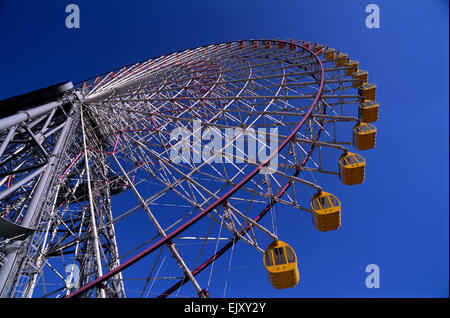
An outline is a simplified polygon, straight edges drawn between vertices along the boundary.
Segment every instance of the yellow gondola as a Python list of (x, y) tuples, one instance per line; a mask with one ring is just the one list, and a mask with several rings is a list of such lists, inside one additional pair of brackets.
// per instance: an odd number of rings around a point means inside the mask
[(330, 61), (334, 60), (335, 56), (335, 49), (333, 48), (327, 48), (324, 55), (325, 55), (325, 59), (328, 61)]
[(352, 153), (348, 152), (343, 154), (339, 159), (339, 175), (340, 179), (344, 184), (349, 185), (359, 184), (363, 182), (365, 177), (365, 160), (360, 154)]
[(364, 70), (359, 70), (359, 69), (354, 73), (353, 74), (353, 79), (354, 79), (353, 83), (353, 87), (356, 88), (366, 83), (368, 83), (368, 71)]
[(321, 191), (312, 197), (311, 203), (311, 207), (313, 211), (313, 223), (316, 228), (321, 231), (326, 231), (335, 230), (339, 228), (341, 224), (341, 206), (339, 200), (333, 195), (329, 193)]
[(379, 112), (379, 102), (370, 100), (366, 100), (359, 104), (358, 110), (358, 114), (359, 120), (360, 120), (365, 123), (369, 123), (374, 122), (378, 120)]
[(304, 41), (303, 41), (301, 45), (303, 47), (309, 49), (311, 48), (311, 43)]
[(350, 76), (351, 75), (358, 71), (359, 66), (359, 62), (357, 61), (351, 60), (350, 59), (346, 65), (346, 75)]
[(376, 126), (366, 123), (360, 123), (355, 125), (353, 129), (353, 143), (357, 150), (364, 150), (373, 149), (376, 144)]
[(299, 274), (296, 255), (292, 248), (286, 243), (278, 240), (271, 243), (267, 248), (264, 255), (264, 265), (267, 271), (270, 282), (274, 288), (279, 289), (291, 288), (296, 286), (299, 281)]
[(365, 83), (358, 87), (358, 94), (364, 98), (366, 100), (370, 100), (374, 101), (376, 98), (376, 85), (374, 84), (369, 83)]
[(313, 47), (313, 51), (316, 55), (320, 55), (324, 53), (324, 46), (319, 44), (315, 44)]
[(345, 64), (349, 61), (348, 54), (344, 53), (338, 53), (336, 59), (336, 65), (337, 67), (341, 67), (345, 66)]

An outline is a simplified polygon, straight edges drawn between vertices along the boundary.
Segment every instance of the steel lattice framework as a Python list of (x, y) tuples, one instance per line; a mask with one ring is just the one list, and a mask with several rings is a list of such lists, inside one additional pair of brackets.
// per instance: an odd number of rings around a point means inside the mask
[[(52, 100), (36, 104), (0, 119), (0, 217), (8, 231), (0, 240), (0, 296), (5, 297), (77, 297), (125, 297), (127, 282), (124, 270), (144, 259), (148, 269), (137, 296), (167, 296), (186, 284), (202, 297), (207, 296), (214, 262), (240, 240), (263, 253), (266, 246), (278, 237), (274, 207), (281, 204), (311, 214), (310, 198), (322, 189), (320, 183), (330, 178), (338, 178), (337, 159), (353, 144), (351, 127), (359, 122), (357, 106), (363, 99), (357, 90), (360, 82), (348, 73), (349, 65), (338, 66), (340, 57), (325, 58), (326, 46), (313, 43), (275, 40), (248, 40), (217, 44), (185, 50), (127, 66), (82, 82), (65, 90)], [(183, 160), (172, 160), (173, 148), (193, 151)], [(242, 150), (251, 142), (268, 148), (257, 154)], [(135, 241), (133, 232), (137, 225), (146, 232)], [(122, 247), (120, 233), (131, 237)], [(75, 275), (78, 279), (75, 284), (66, 279)], [(276, 169), (269, 165), (277, 158)], [(213, 140), (224, 140), (222, 144), (215, 144)], [(176, 131), (182, 138), (172, 138)]]

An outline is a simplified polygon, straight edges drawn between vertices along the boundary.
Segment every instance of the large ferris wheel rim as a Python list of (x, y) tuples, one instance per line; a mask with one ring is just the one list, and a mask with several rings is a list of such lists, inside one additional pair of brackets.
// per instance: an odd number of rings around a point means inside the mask
[[(225, 202), (230, 197), (247, 183), (269, 163), (295, 136), (305, 123), (319, 100), (322, 94), (324, 86), (325, 71), (321, 60), (310, 48), (292, 41), (259, 39), (252, 39), (248, 40), (231, 41), (213, 44), (216, 45), (247, 42), (254, 41), (269, 41), (277, 43), (282, 43), (286, 45), (292, 45), (309, 53), (318, 63), (320, 67), (320, 83), (316, 94), (310, 106), (302, 118), (292, 131), (270, 155), (251, 172), (227, 192), (206, 208), (188, 221), (152, 245), (125, 262), (94, 280), (81, 287), (65, 297), (68, 298), (73, 298), (103, 283), (137, 262), (165, 244), (170, 244), (171, 240), (193, 225), (216, 208)], [(232, 240), (220, 250), (196, 269), (192, 272), (197, 274), (209, 265), (209, 263), (221, 255), (238, 241), (238, 238)], [(258, 222), (277, 201), (273, 201), (267, 206), (255, 217), (254, 221)], [(164, 297), (168, 295), (168, 291), (173, 289), (175, 290), (183, 285), (187, 280), (183, 279), (158, 297)], [(300, 165), (303, 167), (309, 159), (316, 145), (312, 144), (308, 153)], [(288, 189), (293, 181), (289, 180), (276, 196), (281, 197)], [(241, 231), (245, 234), (251, 228), (250, 224)], [(113, 70), (90, 78), (92, 79), (115, 71)], [(184, 52), (190, 49), (179, 50), (168, 55)], [(88, 80), (84, 80), (75, 84), (77, 86)], [(322, 129), (320, 127), (317, 136), (320, 136)], [(301, 172), (297, 168), (294, 176)], [(206, 45), (194, 48), (208, 47), (212, 45)], [(131, 66), (141, 62), (136, 62), (128, 65)], [(114, 69), (116, 70), (121, 69), (128, 66), (125, 66)], [(142, 62), (148, 61), (149, 59), (141, 61)]]

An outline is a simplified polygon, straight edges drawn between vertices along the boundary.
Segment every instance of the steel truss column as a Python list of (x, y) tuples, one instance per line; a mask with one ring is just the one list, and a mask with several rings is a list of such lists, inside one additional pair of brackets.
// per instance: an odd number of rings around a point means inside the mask
[[(33, 191), (33, 196), (20, 225), (29, 228), (33, 228), (38, 220), (41, 218), (42, 207), (46, 201), (45, 198), (49, 182), (53, 175), (56, 168), (55, 162), (61, 153), (66, 139), (72, 127), (72, 122), (73, 118), (70, 115), (65, 122), (52, 153), (49, 157), (47, 164), (38, 170), (40, 172), (31, 174), (33, 177), (41, 173), (37, 184)], [(13, 296), (11, 288), (16, 284), (18, 279), (17, 275), (21, 273), (19, 269), (28, 260), (18, 257), (19, 252), (23, 252), (26, 248), (27, 243), (31, 238), (27, 238), (21, 243), (18, 241), (13, 241), (6, 249), (5, 263), (0, 268), (0, 297)], [(32, 119), (36, 117), (52, 111), (65, 103), (71, 103), (78, 97), (72, 93), (62, 98), (61, 100), (43, 105), (30, 110), (20, 112), (17, 114), (0, 120), (0, 129), (5, 129), (16, 125), (23, 121)], [(28, 177), (27, 181), (32, 178)]]
[[(64, 272), (52, 265), (52, 258), (61, 257), (62, 265), (67, 264), (63, 255), (74, 252), (72, 264), (80, 267), (79, 283), (73, 286), (63, 283), (68, 293), (79, 284), (83, 284), (92, 280), (92, 273), (102, 273), (102, 261), (107, 270), (111, 270), (120, 265), (119, 255), (112, 216), (109, 187), (99, 191), (99, 186), (107, 181), (107, 168), (104, 155), (89, 154), (88, 145), (96, 141), (98, 136), (92, 130), (91, 123), (85, 122), (81, 111), (82, 95), (72, 89), (60, 100), (30, 109), (0, 120), (3, 139), (0, 143), (0, 150), (6, 159), (0, 162), (0, 168), (4, 168), (3, 177), (0, 181), (0, 204), (18, 216), (8, 221), (36, 231), (31, 236), (23, 238), (0, 239), (0, 246), (3, 257), (0, 269), (0, 297), (32, 297), (36, 286), (43, 283), (43, 273), (54, 272), (63, 282), (66, 278)], [(111, 280), (111, 285), (104, 285), (99, 290), (99, 297), (125, 297), (122, 274), (120, 273)], [(18, 172), (24, 163), (35, 162), (36, 154), (45, 154), (46, 164)], [(89, 198), (79, 197), (84, 190), (88, 190)], [(23, 216), (18, 209), (18, 202), (22, 205)], [(25, 195), (20, 192), (26, 188), (30, 193)], [(22, 148), (29, 151), (20, 157)], [(85, 201), (89, 203), (89, 209), (83, 207)], [(48, 293), (44, 288), (44, 294), (53, 294), (54, 290)], [(71, 246), (75, 246), (75, 251), (70, 251)], [(9, 185), (12, 174), (14, 179)], [(9, 214), (1, 213), (0, 217)]]
[[(102, 265), (100, 255), (99, 244), (99, 240), (95, 216), (94, 202), (93, 200), (91, 180), (89, 164), (88, 152), (86, 140), (86, 134), (83, 113), (83, 109), (80, 110), (81, 118), (81, 124), (84, 150), (84, 158), (86, 170), (87, 181), (89, 200), (90, 218), (92, 230), (94, 248), (95, 256), (97, 277), (102, 277)], [(99, 292), (100, 298), (105, 298), (105, 292), (103, 288), (99, 288)]]

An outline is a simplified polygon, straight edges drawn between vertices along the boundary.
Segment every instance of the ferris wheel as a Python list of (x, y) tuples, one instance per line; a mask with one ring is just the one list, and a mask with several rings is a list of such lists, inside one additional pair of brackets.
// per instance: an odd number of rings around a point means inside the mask
[[(245, 40), (198, 47), (135, 63), (73, 85), (69, 82), (16, 98), (3, 101), (4, 105), (14, 105), (16, 111), (2, 114), (0, 124), (0, 296), (5, 297), (146, 297), (191, 296), (207, 297), (215, 279), (215, 267), (225, 254), (240, 258), (240, 247), (244, 244), (253, 249), (272, 286), (278, 289), (295, 287), (299, 282), (299, 261), (293, 248), (279, 235), (276, 209), (281, 206), (288, 211), (299, 211), (310, 219), (312, 225), (320, 231), (337, 230), (341, 225), (341, 204), (338, 198), (339, 189), (324, 188), (330, 178), (339, 179), (345, 186), (364, 182), (366, 162), (361, 152), (375, 147), (378, 112), (376, 85), (368, 82), (368, 73), (346, 54), (321, 44), (286, 40)], [(126, 275), (138, 266), (144, 273), (138, 283)], [(178, 294), (182, 287), (187, 288), (185, 293)]]

